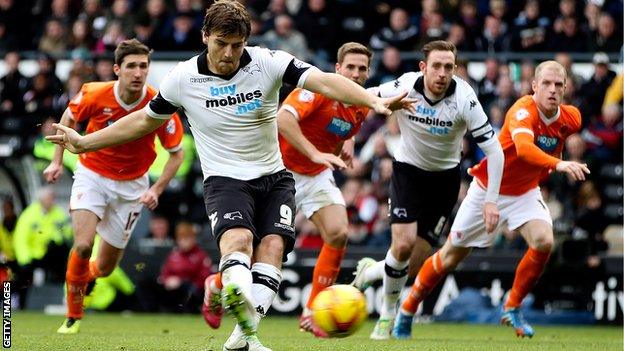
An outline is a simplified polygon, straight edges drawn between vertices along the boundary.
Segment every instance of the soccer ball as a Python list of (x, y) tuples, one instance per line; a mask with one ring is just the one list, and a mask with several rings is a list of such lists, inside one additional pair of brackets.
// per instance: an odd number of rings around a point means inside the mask
[(331, 337), (346, 337), (354, 333), (363, 323), (367, 317), (367, 306), (365, 296), (356, 288), (350, 285), (334, 285), (324, 289), (315, 298), (312, 304), (312, 313), (313, 319), (317, 326), (327, 333)]

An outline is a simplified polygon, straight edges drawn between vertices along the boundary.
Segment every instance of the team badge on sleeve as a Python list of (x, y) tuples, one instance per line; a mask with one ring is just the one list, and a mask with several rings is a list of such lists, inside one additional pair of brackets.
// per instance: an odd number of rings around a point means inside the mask
[(529, 116), (529, 114), (528, 110), (527, 110), (523, 108), (523, 109), (518, 110), (515, 115), (516, 119), (519, 121), (523, 120), (524, 119)]
[(300, 92), (298, 97), (299, 101), (307, 103), (312, 102), (314, 99), (314, 94), (308, 90), (302, 89)]
[(175, 134), (176, 130), (176, 125), (174, 119), (170, 119), (167, 124), (166, 128), (166, 132), (169, 134)]

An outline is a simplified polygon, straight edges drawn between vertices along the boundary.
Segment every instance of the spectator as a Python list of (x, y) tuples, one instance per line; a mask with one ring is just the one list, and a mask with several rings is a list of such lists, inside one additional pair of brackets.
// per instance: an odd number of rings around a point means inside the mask
[(42, 74), (46, 76), (54, 92), (62, 91), (63, 87), (63, 84), (56, 74), (56, 61), (51, 55), (44, 53), (40, 53), (37, 58), (38, 69), (38, 73)]
[(148, 0), (145, 9), (138, 15), (134, 30), (137, 35), (137, 38), (148, 46), (156, 50), (165, 49), (168, 28), (169, 24), (171, 20), (170, 15), (167, 10), (167, 5), (164, 0)]
[(262, 38), (271, 49), (276, 49), (285, 51), (295, 56), (304, 61), (306, 61), (311, 57), (308, 49), (306, 40), (302, 33), (293, 28), (293, 22), (291, 16), (283, 14), (275, 17), (275, 27), (273, 30), (269, 30)]
[(55, 96), (55, 91), (50, 81), (48, 76), (43, 73), (37, 73), (32, 79), (31, 88), (23, 95), (24, 106), (26, 114), (33, 118), (32, 122), (40, 123), (47, 116), (53, 115), (54, 111), (54, 106), (53, 104)]
[[(389, 46), (395, 47), (400, 51), (411, 51), (415, 49), (418, 41), (418, 36), (419, 32), (417, 27), (411, 24), (409, 20), (409, 15), (403, 8), (396, 8), (391, 11), (389, 26), (382, 29), (370, 38), (370, 45), (372, 49), (381, 50)], [(441, 37), (442, 32), (436, 33)]]
[(69, 42), (69, 49), (81, 49), (90, 52), (93, 48), (94, 44), (94, 40), (91, 34), (91, 29), (87, 20), (83, 19), (78, 19), (73, 23), (70, 37)]
[(151, 217), (148, 224), (149, 232), (147, 236), (144, 241), (149, 243), (154, 246), (173, 246), (173, 241), (170, 235), (170, 225), (169, 221), (165, 216), (158, 214), (154, 213)]
[(168, 44), (164, 47), (168, 50), (175, 51), (201, 51), (201, 33), (194, 25), (195, 19), (193, 13), (185, 12), (187, 13), (177, 13), (173, 20), (173, 29), (168, 40)]
[(4, 60), (7, 72), (6, 75), (0, 78), (0, 83), (2, 87), (0, 90), (0, 112), (2, 116), (21, 116), (24, 112), (24, 104), (23, 97), (27, 90), (29, 85), (28, 80), (20, 71), (19, 68), (20, 57), (18, 52), (13, 52), (6, 53)]
[(600, 260), (598, 257), (598, 253), (608, 250), (608, 245), (602, 235), (609, 222), (603, 213), (601, 196), (593, 182), (589, 181), (582, 184), (578, 193), (577, 208), (574, 222), (575, 225), (572, 234), (573, 239), (586, 241), (588, 246), (589, 254), (587, 258), (587, 263), (593, 268), (600, 264)]
[(560, 26), (560, 31), (555, 33), (551, 38), (548, 49), (554, 51), (587, 52), (587, 39), (583, 32), (579, 28), (578, 20), (574, 17), (566, 17), (559, 20)]
[(499, 76), (496, 86), (495, 96), (494, 100), (490, 106), (497, 106), (503, 111), (507, 111), (511, 107), (518, 97), (516, 93), (515, 93), (513, 81), (511, 80), (509, 76)]
[(297, 27), (306, 38), (309, 48), (319, 58), (315, 61), (334, 61), (333, 53), (337, 50), (336, 24), (338, 20), (332, 7), (328, 6), (326, 0), (307, 0), (306, 4), (303, 5), (296, 17)]
[[(561, 64), (566, 70), (567, 74), (567, 81), (573, 80), (578, 87), (583, 82), (583, 78), (579, 75), (574, 73), (572, 66), (572, 59), (569, 53), (565, 52), (560, 52), (555, 55), (554, 60)], [(566, 93), (568, 92), (567, 90), (569, 87), (566, 88)], [(573, 104), (575, 107), (579, 105)]]
[(158, 280), (164, 290), (164, 297), (163, 301), (170, 312), (199, 312), (199, 308), (203, 302), (204, 288), (204, 280), (210, 275), (212, 262), (208, 255), (198, 246), (196, 238), (197, 230), (194, 224), (183, 221), (178, 223), (175, 230), (176, 246), (171, 252), (162, 268)]
[(616, 23), (609, 13), (601, 13), (598, 19), (598, 26), (595, 32), (592, 33), (589, 42), (589, 47), (590, 51), (595, 52), (599, 51), (604, 52), (618, 52), (622, 47), (622, 34), (616, 32)]
[(475, 0), (462, 0), (460, 5), (459, 12), (459, 16), (458, 22), (465, 30), (465, 34), (467, 45), (472, 50), (474, 47), (476, 41), (480, 36), (483, 31), (483, 22), (482, 18), (478, 15), (477, 5)]
[(478, 84), (477, 92), (479, 100), (483, 106), (489, 106), (493, 102), (496, 97), (496, 87), (499, 77), (499, 61), (495, 58), (487, 58), (485, 62), (486, 72), (485, 70), (485, 75), (481, 81)]
[(376, 86), (396, 79), (404, 73), (407, 69), (402, 60), (398, 49), (392, 46), (384, 47), (380, 66), (379, 64), (374, 73), (367, 83), (370, 86)]
[(133, 33), (134, 25), (134, 15), (132, 14), (132, 10), (130, 0), (113, 0), (112, 5), (109, 12), (106, 17), (106, 27), (108, 28), (113, 23), (119, 23), (119, 30), (125, 38), (131, 37)]
[(548, 35), (548, 30), (550, 25), (550, 21), (547, 17), (540, 15), (540, 5), (538, 0), (527, 0), (523, 10), (514, 21), (514, 30), (512, 42), (512, 48), (516, 51), (544, 51), (546, 48), (546, 39)]
[(622, 109), (620, 104), (614, 103), (605, 106), (602, 110), (602, 115), (585, 130), (583, 135), (588, 141), (588, 146), (591, 151), (597, 158), (606, 163), (614, 162), (617, 163), (622, 163), (622, 142), (623, 134), (622, 115)]
[(123, 30), (122, 23), (118, 21), (112, 21), (107, 24), (104, 34), (98, 41), (95, 46), (94, 51), (99, 54), (102, 54), (114, 52), (114, 51), (118, 44), (125, 40), (127, 38)]
[(89, 26), (92, 31), (93, 37), (99, 39), (103, 34), (107, 21), (101, 6), (100, 5), (100, 0), (83, 0), (83, 9), (78, 16), (78, 20), (85, 20)]
[[(432, 41), (445, 39), (447, 35), (446, 24), (445, 26), (444, 20), (441, 13), (437, 12), (431, 14), (428, 19), (428, 25), (426, 30), (420, 33), (417, 45), (417, 47), (421, 47), (427, 43)], [(415, 49), (413, 45), (410, 49), (403, 49), (409, 51)]]
[(479, 51), (483, 51), (489, 54), (494, 54), (509, 51), (510, 47), (510, 39), (506, 32), (505, 27), (499, 18), (492, 16), (487, 16), (485, 19), (484, 29), (482, 35), (476, 39), (476, 46)]
[(585, 23), (583, 27), (584, 32), (589, 35), (597, 31), (598, 27), (599, 18), (601, 13), (601, 9), (597, 2), (593, 1), (587, 1), (584, 10)]
[(579, 107), (584, 118), (583, 123), (585, 125), (601, 113), (601, 109), (607, 89), (611, 84), (616, 75), (615, 73), (609, 69), (609, 57), (603, 52), (594, 53), (593, 59), (594, 69), (594, 73), (587, 82), (580, 87), (579, 94), (583, 99), (583, 104)]
[[(68, 216), (65, 210), (55, 204), (55, 194), (51, 187), (44, 187), (38, 191), (37, 200), (24, 209), (18, 219), (13, 236), (13, 241), (16, 257), (22, 277), (28, 277), (21, 282), (31, 281), (34, 268), (42, 268), (46, 271), (48, 280), (57, 283), (62, 283), (65, 279), (65, 274), (67, 259), (72, 238), (72, 231)], [(23, 285), (17, 288), (27, 290), (29, 285)], [(25, 301), (21, 301), (21, 307), (25, 308)]]
[(96, 58), (95, 69), (95, 81), (105, 82), (108, 81), (116, 80), (117, 78), (113, 70), (113, 60), (111, 56), (103, 55)]
[(2, 212), (3, 216), (1, 225), (12, 235), (16, 225), (18, 217), (15, 210), (15, 206), (13, 200), (9, 197), (4, 197), (2, 201)]
[(39, 46), (38, 47), (39, 51), (49, 54), (57, 58), (60, 58), (64, 56), (68, 47), (67, 29), (62, 22), (56, 19), (51, 19), (46, 22), (45, 31), (39, 42)]

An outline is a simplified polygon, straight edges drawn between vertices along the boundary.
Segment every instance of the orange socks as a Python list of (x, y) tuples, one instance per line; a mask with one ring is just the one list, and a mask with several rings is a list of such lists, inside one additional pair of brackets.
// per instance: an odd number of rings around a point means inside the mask
[(90, 261), (89, 264), (89, 273), (87, 281), (90, 282), (96, 279), (102, 275), (97, 265), (96, 261)]
[(541, 275), (548, 260), (550, 255), (550, 251), (542, 252), (529, 248), (517, 267), (513, 284), (512, 289), (507, 300), (504, 305), (505, 309), (518, 307), (533, 287)]
[(90, 273), (89, 272), (89, 258), (81, 258), (76, 252), (72, 250), (69, 258), (66, 275), (67, 295), (68, 312), (66, 317), (79, 319), (82, 318), (83, 312), (83, 303), (86, 287)]
[(311, 308), (312, 302), (318, 293), (327, 287), (332, 285), (335, 281), (339, 272), (341, 262), (346, 251), (346, 248), (335, 248), (325, 243), (322, 247), (313, 273), (312, 288), (306, 306), (307, 308)]
[(402, 304), (401, 307), (404, 311), (411, 314), (415, 314), (419, 305), (446, 274), (443, 268), (439, 252), (436, 253), (427, 259), (420, 270), (408, 295)]

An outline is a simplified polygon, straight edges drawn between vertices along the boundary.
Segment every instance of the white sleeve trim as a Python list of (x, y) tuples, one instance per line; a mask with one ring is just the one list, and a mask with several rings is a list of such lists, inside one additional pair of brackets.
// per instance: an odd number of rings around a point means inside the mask
[(178, 145), (171, 148), (166, 148), (165, 150), (169, 152), (170, 153), (174, 153), (181, 150), (182, 149), (182, 145), (181, 143), (179, 144)]
[(534, 136), (534, 132), (530, 129), (526, 128), (515, 128), (511, 133), (512, 139), (514, 138), (516, 134), (521, 133), (526, 133), (532, 135), (530, 136)]
[(157, 119), (163, 119), (163, 120), (171, 118), (172, 114), (158, 114), (152, 110), (151, 109), (149, 106), (149, 102), (143, 109), (144, 111), (149, 117)]
[(289, 112), (294, 115), (294, 117), (298, 120), (300, 120), (300, 117), (298, 111), (292, 106), (287, 104), (283, 104), (281, 108)]
[(305, 82), (312, 71), (317, 70), (315, 71), (320, 71), (319, 69), (313, 66), (312, 66), (304, 72), (302, 74), (299, 78), (297, 85), (297, 87), (301, 88), (305, 88), (304, 87)]

